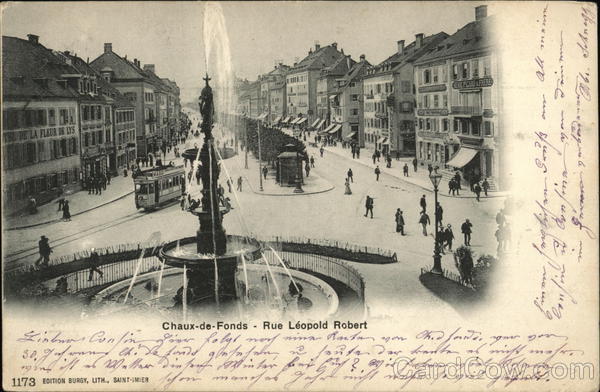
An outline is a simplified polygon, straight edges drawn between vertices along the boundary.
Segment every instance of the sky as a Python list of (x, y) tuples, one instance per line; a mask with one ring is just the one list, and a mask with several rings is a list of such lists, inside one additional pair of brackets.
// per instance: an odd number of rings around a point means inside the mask
[[(223, 2), (215, 7), (222, 10), (230, 47), (233, 70), (238, 77), (256, 80), (257, 75), (270, 71), (277, 61), (290, 65), (306, 56), (317, 41), (322, 46), (337, 42), (339, 48), (357, 60), (362, 53), (372, 65), (381, 62), (397, 50), (397, 41), (403, 39), (409, 44), (417, 33), (434, 34), (442, 31), (451, 34), (474, 19), (474, 9), (480, 2), (329, 2), (325, 1), (305, 2)], [(129, 59), (137, 58), (144, 64), (155, 64), (157, 75), (177, 81), (184, 102), (194, 99), (203, 83), (201, 79), (206, 71), (203, 30), (205, 4), (198, 2), (2, 2), (2, 34), (26, 39), (27, 34), (39, 35), (41, 44), (55, 50), (70, 50), (85, 60), (91, 61), (101, 54), (104, 42), (111, 42), (114, 52)], [(215, 67), (208, 63), (208, 73), (218, 72)]]

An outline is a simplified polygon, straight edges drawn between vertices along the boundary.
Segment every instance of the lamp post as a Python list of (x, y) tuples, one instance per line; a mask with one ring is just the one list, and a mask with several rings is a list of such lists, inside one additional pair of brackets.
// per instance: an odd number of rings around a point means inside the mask
[(441, 180), (442, 176), (441, 174), (437, 173), (437, 166), (433, 173), (429, 176), (434, 188), (434, 202), (435, 214), (434, 212), (435, 220), (435, 233), (434, 256), (433, 254), (434, 264), (431, 272), (435, 274), (442, 274), (441, 261), (440, 247), (439, 243), (438, 216), (438, 210), (437, 206), (438, 202), (438, 186)]
[(245, 113), (243, 119), (244, 119), (245, 143), (244, 147), (245, 157), (245, 169), (248, 169), (248, 136), (247, 132), (248, 124), (248, 119), (246, 115)]
[(298, 169), (296, 173), (296, 187), (293, 192), (294, 193), (304, 193), (303, 189), (302, 188), (302, 179), (301, 181), (302, 173), (302, 167), (301, 162), (299, 158), (299, 155), (298, 146), (296, 146), (296, 155), (297, 167)]
[(261, 128), (260, 121), (259, 119), (257, 123), (258, 131), (258, 146), (259, 174), (259, 181), (260, 185), (259, 187), (260, 191), (263, 191), (263, 183), (262, 170), (261, 149)]

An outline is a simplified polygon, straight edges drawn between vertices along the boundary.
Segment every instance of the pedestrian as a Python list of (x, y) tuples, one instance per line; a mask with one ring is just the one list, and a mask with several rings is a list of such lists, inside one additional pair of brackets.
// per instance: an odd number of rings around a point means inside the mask
[(353, 183), (353, 173), (351, 168), (349, 168), (347, 173), (347, 177), (350, 181), (351, 182)]
[(263, 176), (264, 179), (266, 180), (268, 172), (268, 170), (267, 166), (264, 166), (262, 170)]
[(476, 199), (479, 203), (480, 199), (480, 196), (482, 188), (481, 187), (477, 181), (473, 187), (473, 191), (474, 191), (476, 195)]
[(374, 199), (367, 195), (366, 198), (366, 204), (365, 202), (366, 211), (364, 216), (367, 217), (367, 216), (370, 212), (371, 218), (372, 219), (373, 219), (373, 215)]
[(414, 172), (418, 172), (417, 171), (418, 162), (416, 156), (415, 158), (413, 158), (412, 162), (414, 170)]
[(399, 161), (400, 159), (400, 152), (398, 149), (396, 152), (396, 160)]
[(459, 171), (457, 170), (455, 173), (454, 177), (457, 191), (457, 194), (459, 194), (458, 190), (460, 190), (462, 189), (461, 184), (461, 176)]
[(88, 190), (88, 195), (92, 194), (93, 188), (95, 187), (93, 183), (93, 180), (89, 175), (86, 180), (86, 186)]
[(59, 199), (57, 203), (58, 203), (58, 208), (57, 212), (62, 210), (64, 204), (65, 198), (63, 197)]
[(454, 237), (451, 225), (449, 223), (444, 231), (444, 236), (445, 242), (443, 247), (444, 249), (446, 245), (450, 251), (452, 251), (452, 245)]
[(231, 179), (228, 178), (226, 184), (227, 182), (228, 189), (228, 193), (231, 193), (232, 192), (232, 188)]
[(310, 166), (308, 162), (307, 162), (305, 166), (306, 177), (309, 177), (310, 171)]
[(388, 154), (386, 158), (386, 166), (387, 168), (391, 168), (392, 160), (391, 156)]
[(357, 159), (360, 159), (360, 148), (357, 147), (356, 151), (356, 155)]
[(443, 209), (439, 202), (437, 202), (436, 207), (436, 219), (438, 224), (439, 222), (440, 227), (442, 226), (443, 214)]
[(241, 192), (242, 192), (242, 186), (243, 180), (241, 176), (239, 176), (237, 180), (237, 190)]
[(422, 195), (422, 198), (420, 200), (420, 205), (422, 209), (422, 212), (426, 212), (426, 199), (425, 195)]
[(403, 237), (405, 235), (404, 230), (405, 220), (404, 222), (403, 212), (398, 208), (395, 215), (396, 228), (396, 232), (400, 232)]
[(89, 259), (90, 265), (91, 265), (89, 274), (88, 281), (91, 281), (93, 277), (94, 272), (100, 274), (100, 278), (104, 277), (103, 276), (103, 272), (98, 269), (99, 261), (99, 256), (94, 247), (93, 249), (92, 247)]
[(381, 153), (380, 151), (376, 149), (375, 151), (377, 162), (380, 162)]
[(180, 201), (180, 207), (182, 211), (185, 209), (185, 203), (186, 199), (185, 196), (181, 196)]
[(472, 245), (470, 244), (472, 229), (472, 223), (468, 220), (470, 219), (466, 219), (464, 223), (461, 226), (461, 231), (464, 235), (464, 245), (468, 246)]
[(106, 190), (107, 182), (107, 177), (103, 172), (101, 175), (101, 181), (102, 189)]
[(430, 164), (428, 164), (428, 171), (430, 176), (431, 176), (433, 169), (432, 165)]
[(348, 178), (346, 178), (345, 183), (345, 195), (351, 195), (352, 193), (350, 186), (350, 183)]
[(51, 253), (52, 253), (52, 249), (49, 245), (49, 241), (47, 237), (43, 235), (42, 234), (40, 241), (38, 242), (39, 252), (40, 258), (35, 262), (35, 266), (39, 266), (40, 262), (42, 262), (42, 266), (47, 267), (49, 263), (50, 252)]
[(409, 168), (406, 162), (403, 167), (403, 173), (405, 177), (409, 177)]
[(499, 226), (503, 226), (504, 225), (506, 220), (503, 209), (502, 209), (497, 213), (496, 217), (496, 221)]
[(376, 163), (376, 159), (377, 157), (375, 151), (372, 156), (372, 159), (374, 165)]
[(310, 160), (310, 164), (313, 169), (315, 166), (315, 161), (313, 156), (311, 154)]
[(322, 159), (324, 151), (324, 147), (322, 145), (319, 151), (320, 151), (320, 156)]
[(454, 178), (451, 178), (448, 182), (449, 192), (448, 191), (449, 196), (451, 193), (454, 197), (455, 189), (455, 183)]
[(107, 171), (106, 176), (107, 184), (110, 185), (111, 177), (111, 173)]
[(486, 197), (488, 196), (488, 191), (490, 188), (489, 181), (488, 183), (487, 178), (484, 178), (484, 181), (482, 183), (482, 188)]
[(62, 212), (63, 210), (63, 217), (62, 217), (64, 221), (71, 221), (71, 217), (69, 204), (68, 200), (65, 200), (64, 202)]
[(376, 181), (379, 181), (379, 177), (381, 173), (380, 168), (379, 170), (379, 166), (377, 166), (374, 171), (374, 172), (376, 176)]
[(96, 178), (97, 194), (100, 195), (102, 194), (103, 183), (101, 175)]
[(423, 230), (423, 235), (425, 236), (429, 235), (427, 233), (427, 225), (431, 224), (430, 223), (430, 219), (428, 215), (425, 211), (421, 211), (420, 214), (419, 222), (422, 226)]

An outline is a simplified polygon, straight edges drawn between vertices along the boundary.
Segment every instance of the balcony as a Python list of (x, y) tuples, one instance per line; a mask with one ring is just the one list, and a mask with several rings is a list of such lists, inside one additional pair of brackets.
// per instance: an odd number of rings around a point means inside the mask
[(388, 118), (388, 117), (387, 113), (383, 112), (376, 112), (375, 114), (375, 118), (383, 119)]
[(483, 115), (483, 111), (482, 107), (478, 106), (451, 106), (451, 111), (453, 115), (460, 115), (477, 116), (481, 116)]
[(432, 131), (420, 130), (421, 131), (417, 131), (417, 136), (422, 137), (420, 138), (437, 139), (442, 139), (448, 135), (448, 133), (446, 132), (436, 132)]

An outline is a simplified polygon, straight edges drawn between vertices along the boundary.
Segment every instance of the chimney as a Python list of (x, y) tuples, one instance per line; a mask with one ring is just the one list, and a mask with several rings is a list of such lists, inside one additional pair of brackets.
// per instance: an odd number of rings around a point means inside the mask
[(415, 39), (416, 49), (420, 49), (422, 46), (423, 38), (424, 34), (422, 33), (420, 33), (415, 35)]
[(478, 21), (486, 17), (487, 17), (487, 5), (481, 5), (475, 8), (475, 20)]
[(104, 43), (104, 53), (111, 53), (112, 51), (112, 43)]
[(30, 42), (34, 44), (38, 44), (39, 42), (39, 36), (37, 35), (31, 34), (27, 34), (28, 40)]
[(331, 45), (333, 48), (337, 50), (337, 42), (333, 42)]
[(70, 55), (70, 51), (67, 50), (67, 51), (62, 52), (64, 53), (64, 55), (69, 56)]
[(309, 48), (308, 54), (310, 54), (308, 55), (312, 54), (312, 48)]
[(315, 44), (315, 51), (318, 51), (320, 49), (320, 45), (317, 41)]
[(351, 62), (351, 57), (349, 54), (347, 57), (346, 55), (347, 67), (349, 69), (350, 69), (352, 65)]
[(405, 41), (404, 40), (401, 40), (397, 41), (397, 46), (398, 54), (402, 55), (403, 54)]
[(360, 57), (360, 61), (363, 62), (366, 60), (366, 56), (363, 54), (361, 54)]

